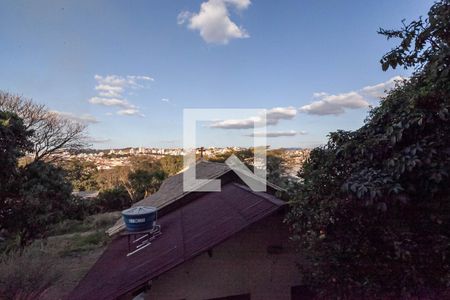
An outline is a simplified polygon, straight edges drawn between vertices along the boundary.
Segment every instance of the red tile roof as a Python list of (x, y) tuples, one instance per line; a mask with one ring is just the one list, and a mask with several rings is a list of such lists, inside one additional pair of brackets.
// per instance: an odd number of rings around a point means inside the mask
[(134, 290), (159, 275), (217, 245), (253, 223), (260, 220), (276, 211), (286, 203), (269, 194), (254, 192), (245, 186), (234, 183), (230, 183), (222, 187), (222, 192), (207, 193), (182, 207), (161, 217), (158, 222), (162, 227), (163, 234), (159, 237), (149, 246), (137, 253), (127, 257), (127, 238), (122, 236), (114, 239), (99, 259), (70, 295), (68, 299), (113, 299)]

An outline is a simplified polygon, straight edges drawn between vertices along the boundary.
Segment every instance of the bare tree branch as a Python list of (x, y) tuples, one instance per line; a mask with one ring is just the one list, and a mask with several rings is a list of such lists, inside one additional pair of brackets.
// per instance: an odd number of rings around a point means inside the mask
[(8, 111), (16, 113), (23, 121), (27, 129), (33, 130), (33, 135), (31, 139), (34, 145), (34, 160), (54, 160), (58, 159), (58, 153), (64, 150), (78, 150), (88, 146), (86, 133), (87, 125), (64, 117), (54, 112), (50, 112), (45, 105), (33, 103), (31, 99), (1, 91), (0, 92), (0, 110)]

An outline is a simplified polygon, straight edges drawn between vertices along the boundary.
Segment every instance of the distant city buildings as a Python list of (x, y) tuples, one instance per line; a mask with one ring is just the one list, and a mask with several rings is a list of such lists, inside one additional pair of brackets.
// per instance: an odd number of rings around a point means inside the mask
[[(130, 164), (130, 158), (136, 156), (151, 156), (157, 159), (166, 156), (182, 156), (186, 154), (183, 148), (160, 148), (132, 147), (130, 148), (94, 150), (96, 149), (87, 149), (83, 152), (79, 153), (73, 153), (66, 151), (58, 153), (58, 157), (63, 160), (78, 159), (96, 164), (98, 170), (104, 170), (122, 166), (126, 166)], [(276, 151), (280, 153), (283, 160), (283, 165), (286, 175), (290, 177), (295, 178), (300, 170), (305, 160), (309, 157), (310, 149), (280, 149)], [(249, 148), (241, 147), (210, 147), (208, 148), (197, 149), (197, 154), (209, 158), (219, 157), (227, 153), (243, 151)]]

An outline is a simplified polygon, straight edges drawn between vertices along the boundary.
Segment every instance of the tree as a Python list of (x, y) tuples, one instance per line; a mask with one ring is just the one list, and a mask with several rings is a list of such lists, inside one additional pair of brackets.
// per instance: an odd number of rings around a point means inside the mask
[(66, 179), (64, 170), (49, 163), (37, 161), (28, 165), (21, 170), (20, 178), (18, 179), (19, 191), (18, 196), (12, 204), (11, 209), (11, 213), (7, 229), (12, 233), (16, 234), (18, 245), (23, 246), (34, 238), (44, 236), (49, 226), (58, 222), (64, 218), (64, 210), (71, 200), (72, 186)]
[(65, 173), (59, 168), (41, 161), (36, 161), (23, 167), (18, 167), (18, 160), (27, 151), (31, 151), (33, 145), (30, 139), (34, 132), (27, 128), (19, 117), (13, 113), (0, 111), (0, 162), (2, 167), (0, 171), (0, 229), (5, 230), (16, 239), (17, 246), (23, 246), (34, 238), (44, 235), (49, 225), (61, 220), (66, 205), (71, 199), (72, 186), (65, 179)]
[(16, 197), (18, 187), (15, 183), (19, 174), (19, 169), (17, 163), (18, 158), (24, 155), (25, 152), (30, 150), (32, 146), (29, 140), (29, 138), (32, 133), (25, 128), (21, 119), (17, 117), (17, 115), (7, 112), (0, 111), (0, 196), (0, 229), (6, 227), (7, 220), (11, 213), (11, 204)]
[[(267, 151), (266, 158), (266, 162), (267, 180), (272, 183), (283, 187), (286, 183), (286, 178), (284, 178), (285, 169), (283, 165), (283, 160), (281, 151), (277, 150)], [(241, 160), (252, 171), (254, 167), (254, 149), (249, 148), (244, 150), (236, 151), (231, 151), (219, 154), (215, 157), (209, 158), (210, 161), (219, 162), (223, 163), (233, 154)]]
[(282, 187), (286, 184), (286, 179), (284, 175), (285, 173), (285, 169), (283, 165), (283, 159), (280, 151), (271, 151), (267, 153), (266, 161), (267, 175), (267, 180), (272, 183)]
[(293, 231), (293, 239), (297, 241), (307, 259), (301, 264), (305, 281), (313, 286), (325, 297), (346, 298), (407, 297), (414, 296), (429, 298), (436, 297), (450, 285), (450, 187), (449, 183), (450, 161), (450, 126), (449, 122), (450, 96), (450, 33), (450, 5), (448, 0), (435, 3), (430, 10), (427, 19), (415, 21), (399, 30), (379, 30), (389, 38), (401, 38), (400, 44), (381, 59), (383, 69), (400, 66), (416, 69), (410, 79), (396, 86), (369, 115), (363, 127), (355, 131), (338, 131), (330, 134), (327, 145), (313, 150), (300, 175), (304, 181), (291, 191), (294, 200), (287, 218)]
[(120, 185), (113, 188), (101, 191), (98, 196), (95, 202), (101, 212), (114, 211), (121, 210), (130, 207), (132, 202), (130, 197), (127, 191), (123, 186)]
[(100, 190), (106, 190), (114, 188), (114, 187), (122, 185), (128, 181), (128, 175), (130, 171), (130, 168), (126, 166), (119, 166), (109, 169), (101, 170), (98, 172), (96, 181)]
[(159, 162), (155, 157), (151, 156), (132, 156), (129, 158), (130, 166), (131, 170), (139, 170), (137, 169), (153, 172), (161, 169), (161, 166)]
[(97, 176), (98, 172), (96, 165), (94, 163), (77, 159), (70, 159), (72, 160), (65, 161), (60, 164), (61, 166), (66, 172), (68, 180), (72, 183), (74, 189), (80, 191), (93, 191), (98, 190)]
[(130, 195), (134, 202), (138, 201), (149, 195), (154, 193), (158, 190), (162, 183), (168, 176), (161, 170), (156, 171), (152, 172), (139, 169), (133, 172), (128, 175), (128, 188)]
[(30, 99), (0, 91), (0, 110), (8, 111), (14, 113), (23, 120), (26, 129), (33, 132), (31, 139), (33, 146), (34, 160), (49, 159), (53, 154), (53, 160), (57, 157), (54, 155), (62, 150), (69, 149), (76, 150), (87, 146), (85, 133), (86, 129), (86, 125), (63, 116), (55, 112), (51, 112), (43, 105), (33, 103)]
[(32, 145), (29, 139), (32, 133), (31, 131), (27, 130), (22, 121), (17, 115), (8, 112), (0, 111), (0, 164), (1, 168), (0, 173), (0, 192), (4, 193), (7, 187), (17, 174), (17, 161), (19, 157), (23, 156), (25, 152), (31, 150)]
[(164, 173), (168, 174), (170, 176), (174, 175), (181, 171), (183, 168), (183, 157), (181, 156), (176, 156), (168, 155), (170, 156), (165, 156), (160, 159), (159, 162), (160, 167)]

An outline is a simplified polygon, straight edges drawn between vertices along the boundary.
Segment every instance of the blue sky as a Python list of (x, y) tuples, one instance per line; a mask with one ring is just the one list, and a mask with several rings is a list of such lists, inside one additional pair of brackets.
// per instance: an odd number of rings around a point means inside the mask
[[(378, 61), (394, 44), (376, 33), (378, 28), (399, 28), (402, 19), (411, 20), (427, 13), (432, 1), (391, 0), (371, 1), (284, 1), (230, 0), (176, 1), (16, 1), (1, 1), (0, 8), (0, 89), (29, 97), (66, 116), (89, 123), (89, 133), (96, 148), (135, 146), (175, 147), (182, 145), (182, 117), (184, 108), (266, 108), (273, 124), (267, 127), (268, 143), (274, 147), (309, 147), (324, 143), (328, 132), (340, 129), (355, 129), (361, 126), (370, 105), (378, 105), (377, 97), (397, 79), (408, 76), (409, 72), (400, 69), (383, 73)], [(237, 129), (242, 119), (220, 120), (201, 129), (197, 142), (204, 146), (251, 145), (250, 129)]]

